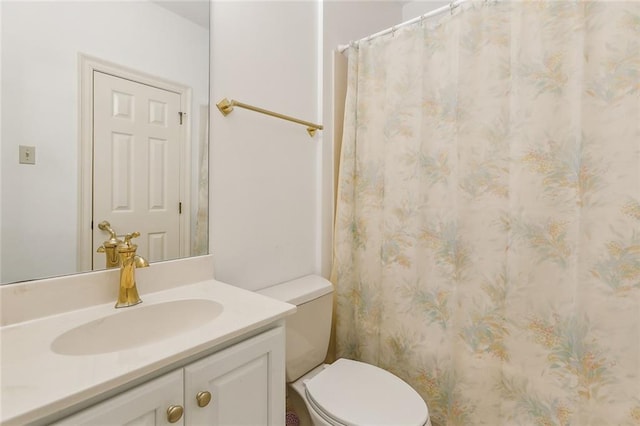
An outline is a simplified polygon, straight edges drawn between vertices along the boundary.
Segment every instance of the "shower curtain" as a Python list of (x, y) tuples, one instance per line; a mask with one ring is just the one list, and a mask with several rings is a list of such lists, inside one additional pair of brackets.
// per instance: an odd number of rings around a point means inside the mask
[(333, 277), (337, 295), (336, 322), (337, 356), (363, 360), (390, 370), (413, 386), (427, 402), (434, 425), (640, 425), (640, 2), (530, 1), (526, 2), (468, 3), (434, 21), (422, 22), (350, 48), (348, 86), (337, 204)]

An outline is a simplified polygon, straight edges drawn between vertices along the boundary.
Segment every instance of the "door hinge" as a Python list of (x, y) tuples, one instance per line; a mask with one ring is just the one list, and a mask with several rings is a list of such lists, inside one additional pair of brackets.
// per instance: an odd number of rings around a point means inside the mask
[(179, 210), (179, 214), (182, 214), (182, 202), (179, 202), (179, 207), (178, 205), (179, 209), (177, 210)]
[(182, 112), (177, 113), (179, 114), (180, 123), (178, 124), (182, 125), (183, 123), (183, 117), (187, 118), (186, 117), (186, 113)]

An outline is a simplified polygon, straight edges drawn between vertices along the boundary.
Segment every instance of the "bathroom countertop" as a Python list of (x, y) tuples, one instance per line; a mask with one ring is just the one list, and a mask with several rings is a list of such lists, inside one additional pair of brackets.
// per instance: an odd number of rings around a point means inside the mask
[[(0, 328), (1, 356), (1, 369), (0, 423), (6, 426), (24, 424), (44, 419), (81, 403), (113, 391), (139, 379), (143, 379), (164, 368), (179, 367), (180, 362), (260, 330), (294, 312), (295, 306), (214, 280), (208, 280), (147, 294), (140, 294), (145, 303), (116, 311), (113, 302), (13, 324)], [(220, 303), (224, 308), (220, 315), (211, 321), (188, 331), (142, 346), (113, 352), (84, 355), (62, 355), (52, 351), (52, 343), (58, 336), (78, 326), (109, 315), (159, 303), (182, 299), (207, 299)]]

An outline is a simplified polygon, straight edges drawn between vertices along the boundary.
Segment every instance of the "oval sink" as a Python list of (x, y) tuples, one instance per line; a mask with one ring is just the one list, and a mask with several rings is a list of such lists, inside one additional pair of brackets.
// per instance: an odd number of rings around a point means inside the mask
[(51, 347), (54, 352), (65, 355), (86, 355), (106, 353), (129, 349), (155, 342), (195, 329), (213, 320), (221, 314), (224, 306), (214, 301), (203, 299), (187, 299), (147, 305), (143, 304), (132, 307), (120, 309), (115, 313), (81, 325), (62, 334), (53, 341)]

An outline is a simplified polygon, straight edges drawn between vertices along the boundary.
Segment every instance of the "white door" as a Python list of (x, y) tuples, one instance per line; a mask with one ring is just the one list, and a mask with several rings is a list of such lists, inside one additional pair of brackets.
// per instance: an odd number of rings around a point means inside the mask
[[(53, 424), (52, 426), (118, 426), (122, 425), (131, 426), (167, 426), (171, 424), (177, 426), (184, 425), (183, 405), (183, 371), (181, 369), (155, 379), (93, 406)], [(169, 408), (173, 417), (169, 419)]]
[(138, 253), (149, 261), (157, 261), (177, 258), (180, 254), (180, 109), (181, 101), (180, 94), (95, 71), (94, 75), (93, 142), (93, 269), (105, 268), (105, 253), (96, 253), (97, 248), (110, 236), (96, 225), (104, 220), (110, 222), (112, 228), (120, 235), (137, 231), (142, 235), (134, 241), (138, 246)]

